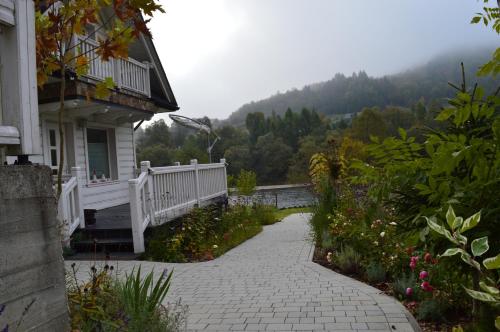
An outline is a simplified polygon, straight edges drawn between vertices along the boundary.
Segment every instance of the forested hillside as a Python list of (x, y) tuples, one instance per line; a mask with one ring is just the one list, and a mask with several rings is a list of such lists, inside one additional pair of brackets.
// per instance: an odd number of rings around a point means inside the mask
[[(283, 115), (289, 107), (294, 111), (299, 111), (305, 107), (326, 115), (343, 114), (358, 112), (365, 107), (380, 107), (393, 106), (410, 107), (423, 98), (426, 102), (452, 96), (453, 92), (446, 83), (460, 81), (460, 62), (464, 62), (467, 77), (474, 77), (478, 67), (486, 61), (491, 55), (493, 48), (481, 48), (473, 50), (463, 50), (445, 54), (433, 59), (426, 64), (398, 74), (379, 78), (371, 77), (364, 71), (347, 76), (343, 74), (336, 74), (330, 81), (308, 85), (300, 90), (293, 89), (284, 93), (279, 93), (269, 98), (245, 104), (228, 118), (228, 124), (239, 126), (244, 125), (247, 113), (262, 112), (268, 117), (274, 112), (278, 115)], [(485, 87), (488, 92), (493, 88), (494, 79), (490, 77), (478, 80), (480, 84)]]
[[(228, 121), (211, 120), (206, 117), (199, 120), (214, 128), (220, 139), (212, 150), (213, 160), (227, 158), (229, 175), (236, 176), (242, 169), (256, 172), (258, 184), (300, 183), (309, 181), (308, 170), (310, 157), (316, 153), (329, 151), (339, 144), (345, 155), (350, 157), (358, 155), (362, 145), (370, 142), (370, 137), (385, 138), (399, 136), (398, 128), (402, 128), (419, 141), (423, 141), (426, 128), (439, 129), (440, 124), (434, 120), (444, 102), (444, 98), (453, 96), (457, 91), (446, 83), (462, 81), (460, 59), (466, 64), (466, 79), (468, 83), (480, 82), (487, 94), (494, 90), (494, 78), (480, 79), (475, 75), (479, 65), (488, 59), (491, 54), (483, 49), (460, 56), (455, 54), (453, 58), (449, 55), (435, 59), (424, 66), (396, 75), (379, 78), (370, 78), (363, 72), (347, 77), (339, 74), (330, 81), (309, 86), (300, 91), (296, 90), (245, 106)], [(176, 161), (187, 163), (195, 157), (201, 162), (208, 162), (206, 135), (175, 125), (169, 126), (160, 120), (139, 133), (137, 141), (138, 160), (150, 160), (153, 166), (169, 165)], [(331, 115), (353, 113), (348, 119), (333, 118)]]

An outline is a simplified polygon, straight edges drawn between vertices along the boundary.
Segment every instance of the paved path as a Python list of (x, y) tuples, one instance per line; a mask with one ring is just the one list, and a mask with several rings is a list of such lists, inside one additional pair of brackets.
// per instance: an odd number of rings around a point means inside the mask
[(185, 264), (170, 264), (146, 262), (117, 262), (119, 269), (128, 271), (135, 265), (141, 264), (144, 270), (149, 271), (152, 267), (159, 273), (166, 267), (175, 269), (172, 291), (167, 300), (172, 302), (181, 297), (183, 303), (189, 305), (188, 330), (201, 331), (211, 330), (224, 331), (232, 330), (251, 331), (266, 331), (270, 330), (295, 331), (415, 331), (410, 323), (413, 319), (407, 313), (403, 306), (391, 298), (381, 294), (379, 290), (334, 272), (312, 262), (313, 247), (308, 238), (308, 215), (298, 214), (287, 218), (282, 222), (266, 227), (262, 233), (219, 258), (209, 262)]

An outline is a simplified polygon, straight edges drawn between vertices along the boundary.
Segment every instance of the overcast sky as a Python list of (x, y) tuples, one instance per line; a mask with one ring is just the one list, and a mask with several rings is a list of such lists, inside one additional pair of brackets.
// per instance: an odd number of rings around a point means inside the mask
[(498, 36), (481, 26), (469, 24), (470, 19), (482, 6), (482, 1), (472, 0), (249, 0), (161, 0), (167, 14), (157, 15), (150, 24), (155, 44), (178, 102), (181, 108), (177, 114), (193, 117), (227, 118), (229, 114), (245, 103), (267, 97), (279, 91), (283, 92), (294, 87), (301, 88), (307, 84), (330, 79), (337, 71), (347, 74), (364, 69), (371, 77), (394, 73), (425, 62), (434, 56), (447, 50), (463, 47), (471, 47), (498, 42)]

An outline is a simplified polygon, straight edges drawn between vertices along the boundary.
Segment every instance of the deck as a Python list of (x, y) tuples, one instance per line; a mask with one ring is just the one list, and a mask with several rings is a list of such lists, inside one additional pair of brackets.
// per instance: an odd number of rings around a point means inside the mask
[(124, 204), (120, 205), (106, 209), (98, 210), (95, 215), (96, 219), (96, 223), (92, 225), (86, 225), (85, 229), (94, 230), (105, 230), (128, 229), (132, 229), (130, 209), (130, 204)]
[(103, 209), (97, 209), (95, 216), (96, 222), (89, 226), (84, 220), (84, 210), (94, 208), (84, 204), (82, 192), (84, 185), (85, 175), (80, 167), (73, 167), (71, 179), (64, 184), (58, 207), (58, 218), (64, 222), (65, 226), (64, 230), (65, 242), (71, 243), (71, 241), (86, 245), (90, 242), (95, 246), (96, 243), (104, 244), (129, 244), (133, 239), (133, 251), (138, 254), (145, 251), (144, 234), (147, 228), (161, 225), (183, 216), (196, 207), (202, 207), (217, 202), (227, 202), (227, 180), (225, 159), (221, 159), (220, 163), (204, 164), (198, 164), (197, 160), (192, 160), (189, 165), (180, 165), (161, 167), (151, 167), (150, 162), (146, 161), (141, 162), (140, 173), (137, 178), (128, 180), (128, 187), (129, 203)]

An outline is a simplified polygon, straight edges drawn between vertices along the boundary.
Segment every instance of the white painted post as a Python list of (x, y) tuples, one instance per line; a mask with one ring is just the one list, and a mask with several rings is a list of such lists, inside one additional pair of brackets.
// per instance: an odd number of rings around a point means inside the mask
[(141, 167), (140, 166), (141, 170), (141, 173), (145, 172), (149, 172), (148, 171), (150, 167), (150, 161), (141, 161), (140, 165)]
[(146, 210), (149, 212), (151, 224), (154, 224), (154, 209), (151, 209), (152, 205), (153, 207), (152, 200), (152, 194), (154, 189), (153, 186), (153, 180), (151, 175), (149, 175), (149, 170), (151, 165), (150, 161), (141, 161), (141, 173), (146, 173), (147, 175), (147, 180), (144, 186), (145, 187), (144, 191), (146, 196), (146, 202), (149, 202), (148, 206), (146, 206)]
[(142, 227), (143, 218), (141, 212), (142, 210), (140, 206), (141, 202), (140, 194), (140, 190), (138, 187), (138, 179), (130, 179), (129, 182), (130, 211), (131, 211), (131, 222), (133, 239), (134, 253), (143, 253), (145, 250), (144, 241), (144, 237)]
[(151, 97), (150, 78), (150, 66), (149, 62), (143, 62), (143, 63), (146, 67), (145, 75), (144, 80), (145, 80), (144, 83), (145, 92), (149, 98)]
[(121, 59), (113, 59), (109, 60), (112, 61), (113, 65), (114, 78), (114, 82), (119, 90), (122, 86), (122, 79), (121, 74), (122, 70), (121, 65)]
[(193, 159), (190, 161), (191, 165), (194, 165), (195, 183), (195, 191), (196, 199), (198, 207), (199, 207), (201, 202), (200, 197), (200, 187), (199, 176), (198, 163), (197, 159)]
[(228, 191), (227, 178), (227, 173), (226, 160), (227, 159), (223, 158), (219, 160), (222, 165), (224, 165), (224, 186), (226, 194), (227, 195), (228, 195)]
[(57, 216), (61, 225), (63, 225), (64, 232), (64, 236), (63, 243), (64, 241), (64, 246), (69, 246), (69, 240), (70, 236), (69, 232), (70, 222), (68, 219), (67, 207), (66, 202), (66, 198), (64, 194), (64, 184), (62, 185), (63, 191), (60, 196), (58, 202), (58, 211)]
[(76, 208), (78, 212), (79, 221), (80, 221), (79, 225), (81, 229), (85, 228), (84, 212), (83, 195), (83, 171), (81, 167), (72, 167), (71, 170), (72, 177), (75, 177), (77, 182), (77, 187)]
[[(150, 167), (150, 161), (141, 161), (140, 165), (141, 167), (141, 173), (138, 178), (129, 180), (129, 191), (130, 203), (131, 219), (133, 239), (134, 253), (143, 253), (145, 250), (143, 229), (142, 228), (145, 217), (142, 212), (141, 188), (138, 186), (140, 177), (145, 173), (147, 173)], [(145, 186), (148, 184), (146, 182)], [(145, 195), (147, 194), (145, 191)]]
[(180, 162), (174, 162), (174, 166), (180, 166), (181, 165)]

